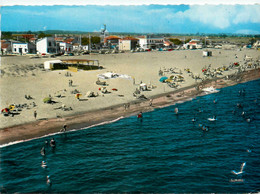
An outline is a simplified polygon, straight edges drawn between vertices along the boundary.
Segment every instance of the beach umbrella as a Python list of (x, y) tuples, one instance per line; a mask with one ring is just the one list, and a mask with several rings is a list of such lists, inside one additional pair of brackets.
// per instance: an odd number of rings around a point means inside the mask
[(16, 107), (12, 104), (12, 105), (9, 106), (9, 109), (12, 110)]
[(9, 109), (7, 108), (5, 108), (0, 111), (3, 113), (8, 113), (9, 111)]
[(77, 93), (75, 96), (75, 98), (80, 98), (82, 95), (83, 94)]
[(161, 82), (165, 82), (166, 79), (167, 81), (168, 77), (164, 77), (166, 76), (162, 77), (158, 80)]

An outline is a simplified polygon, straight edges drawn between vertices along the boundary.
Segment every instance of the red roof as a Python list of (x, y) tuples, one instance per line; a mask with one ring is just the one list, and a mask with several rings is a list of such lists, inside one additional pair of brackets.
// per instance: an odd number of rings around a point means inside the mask
[(9, 44), (5, 43), (2, 43), (1, 46), (2, 49), (8, 48)]
[(105, 40), (118, 39), (120, 39), (120, 37), (112, 35), (111, 36), (105, 37)]
[(110, 35), (112, 36), (105, 37), (104, 39), (104, 43), (105, 43), (109, 40), (119, 40), (120, 38), (121, 37)]
[(65, 40), (62, 42), (70, 43), (75, 39), (72, 38), (70, 38)]
[(164, 41), (164, 44), (166, 45), (170, 45), (173, 44), (169, 41)]
[(127, 40), (138, 41), (138, 39), (131, 37), (125, 37), (122, 39), (120, 40)]
[(35, 35), (33, 34), (12, 34), (12, 36), (22, 36), (24, 38), (28, 38), (29, 39), (35, 37)]
[(62, 37), (57, 37), (56, 36), (55, 41), (63, 41), (65, 39)]

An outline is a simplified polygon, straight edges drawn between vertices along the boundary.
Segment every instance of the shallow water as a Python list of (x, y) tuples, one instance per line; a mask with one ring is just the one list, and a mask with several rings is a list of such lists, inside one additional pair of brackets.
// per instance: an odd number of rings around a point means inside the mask
[[(190, 101), (143, 114), (143, 122), (138, 121), (135, 116), (123, 119), (116, 122), (79, 131), (54, 136), (57, 146), (54, 150), (46, 145), (46, 157), (39, 154), (45, 140), (49, 140), (53, 137), (42, 138), (1, 148), (1, 169), (0, 180), (2, 192), (90, 192), (220, 192), (252, 192), (259, 191), (260, 169), (260, 148), (259, 144), (260, 136), (260, 80), (259, 80), (221, 89), (219, 93), (198, 97)], [(239, 171), (242, 162), (246, 162), (243, 175), (232, 175), (231, 170)], [(199, 123), (208, 126), (209, 131), (205, 132), (200, 128)], [(52, 186), (46, 184), (46, 175), (50, 175)], [(215, 122), (211, 122), (206, 119), (214, 115), (218, 118)], [(48, 167), (44, 170), (41, 166), (42, 159), (47, 162)], [(175, 106), (180, 110), (178, 116), (174, 112)], [(194, 123), (190, 120), (194, 117), (198, 120)], [(237, 103), (242, 104), (243, 108), (238, 108)], [(243, 89), (245, 90), (245, 94), (238, 94)], [(246, 118), (251, 118), (251, 122), (247, 122)], [(245, 116), (240, 115), (245, 110)], [(213, 103), (214, 98), (218, 103)]]

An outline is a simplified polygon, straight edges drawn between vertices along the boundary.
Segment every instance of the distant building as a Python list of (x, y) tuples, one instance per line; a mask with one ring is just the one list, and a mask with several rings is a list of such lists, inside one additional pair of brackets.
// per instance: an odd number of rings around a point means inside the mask
[(87, 45), (81, 45), (81, 49), (84, 51), (88, 51), (89, 50), (89, 46)]
[(182, 46), (186, 49), (201, 49), (202, 48), (202, 44), (200, 40), (197, 39), (193, 39), (191, 40), (186, 44), (185, 44)]
[(59, 48), (56, 43), (56, 42), (53, 37), (47, 37), (43, 38), (37, 41), (36, 44), (37, 52), (42, 53), (48, 54), (51, 53), (55, 53), (59, 52)]
[(157, 36), (153, 35), (145, 35), (147, 36), (142, 36), (138, 37), (139, 41), (139, 43), (140, 47), (144, 49), (148, 49), (152, 48), (153, 49), (160, 48), (164, 46), (164, 37)]
[(73, 50), (73, 45), (65, 42), (60, 42), (59, 44), (59, 48), (61, 52), (72, 52)]
[(12, 53), (17, 54), (29, 54), (27, 53), (35, 54), (36, 52), (36, 45), (31, 43), (27, 43), (15, 42), (16, 43), (12, 43)]
[(2, 40), (1, 41), (1, 54), (4, 55), (5, 55), (12, 52), (11, 43), (10, 41)]
[(32, 38), (35, 38), (35, 34), (12, 34), (12, 37), (18, 39), (16, 40), (23, 39), (26, 41), (26, 42)]
[(37, 38), (30, 38), (29, 41), (31, 43), (36, 44), (36, 42)]
[(169, 47), (173, 46), (173, 43), (167, 40), (164, 41), (164, 45), (165, 47)]
[(63, 37), (55, 37), (55, 41), (58, 42), (62, 42), (66, 39)]
[(71, 46), (73, 46), (73, 49), (71, 50), (76, 51), (80, 51), (81, 49), (81, 45), (79, 43), (75, 43)]
[(111, 35), (112, 36), (105, 37), (104, 39), (104, 43), (105, 45), (110, 47), (111, 48), (117, 47), (119, 45), (119, 41), (121, 38), (120, 37)]
[(63, 42), (73, 45), (74, 43), (78, 43), (77, 39), (75, 38), (68, 38), (63, 41)]
[(124, 38), (119, 40), (119, 50), (134, 50), (138, 47), (139, 41), (138, 39), (131, 37), (126, 37)]

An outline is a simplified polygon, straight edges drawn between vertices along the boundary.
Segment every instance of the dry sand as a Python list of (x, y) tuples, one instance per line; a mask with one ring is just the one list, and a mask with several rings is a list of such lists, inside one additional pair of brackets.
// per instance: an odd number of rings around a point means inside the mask
[[(0, 104), (1, 109), (7, 107), (11, 104), (22, 104), (27, 103), (30, 108), (23, 108), (20, 114), (13, 117), (0, 115), (0, 144), (6, 143), (16, 140), (21, 140), (40, 136), (59, 131), (63, 124), (66, 123), (70, 129), (84, 127), (106, 120), (110, 120), (122, 116), (127, 116), (133, 114), (141, 110), (147, 110), (168, 104), (172, 104), (177, 100), (183, 100), (196, 95), (199, 93), (194, 87), (199, 81), (196, 82), (184, 69), (189, 68), (194, 75), (199, 75), (204, 78), (201, 71), (203, 67), (211, 64), (211, 69), (215, 69), (224, 65), (228, 66), (234, 62), (245, 63), (244, 58), (245, 55), (253, 57), (253, 62), (248, 62), (259, 64), (259, 51), (246, 49), (241, 51), (233, 50), (218, 50), (212, 49), (213, 57), (202, 57), (202, 50), (192, 50), (164, 52), (155, 51), (153, 52), (131, 53), (126, 53), (102, 55), (97, 54), (80, 56), (66, 57), (57, 57), (57, 59), (75, 58), (76, 59), (93, 59), (98, 60), (105, 69), (100, 70), (71, 72), (72, 77), (65, 77), (66, 70), (52, 71), (44, 71), (41, 64), (45, 61), (54, 59), (48, 58), (32, 59), (28, 56), (7, 56), (1, 57), (1, 66), (2, 74), (0, 80), (0, 89), (1, 93)], [(171, 88), (164, 83), (159, 82), (160, 76), (158, 74), (159, 69), (166, 70), (174, 67), (174, 71), (183, 73), (184, 80), (177, 89)], [(101, 86), (96, 85), (97, 75), (108, 71), (121, 74), (126, 74), (135, 79), (130, 80), (126, 79), (118, 78), (104, 80), (109, 84), (107, 88), (111, 93), (107, 94), (103, 94), (97, 89)], [(155, 87), (150, 91), (143, 91), (142, 94), (149, 98), (155, 98), (153, 102), (154, 106), (149, 108), (149, 100), (138, 100), (133, 96), (133, 92), (138, 88), (141, 81)], [(213, 82), (217, 87), (221, 87), (238, 83), (231, 80), (225, 80), (222, 79), (217, 82)], [(57, 103), (52, 105), (43, 103), (43, 98), (51, 95)], [(70, 94), (73, 89), (79, 90), (83, 94), (81, 102), (75, 98), (75, 94)], [(224, 71), (222, 75), (218, 75), (218, 78), (233, 74), (237, 72), (237, 67), (228, 71)], [(93, 98), (84, 97), (88, 90), (101, 94), (97, 97)], [(58, 108), (64, 104), (72, 109), (72, 111), (65, 111)], [(130, 109), (125, 111), (122, 104), (131, 103)], [(250, 80), (249, 77), (260, 78), (258, 70), (256, 75), (250, 76), (242, 80)], [(26, 100), (25, 95), (33, 96), (33, 100)], [(69, 87), (69, 79), (73, 80), (73, 87)], [(165, 70), (164, 75), (167, 76), (173, 75)], [(37, 113), (37, 119), (34, 118), (33, 113), (36, 109)], [(190, 88), (184, 92), (179, 91), (184, 88)], [(118, 89), (118, 91), (112, 91), (112, 87)], [(62, 98), (54, 97), (61, 94)], [(35, 101), (36, 107), (31, 104)]]

